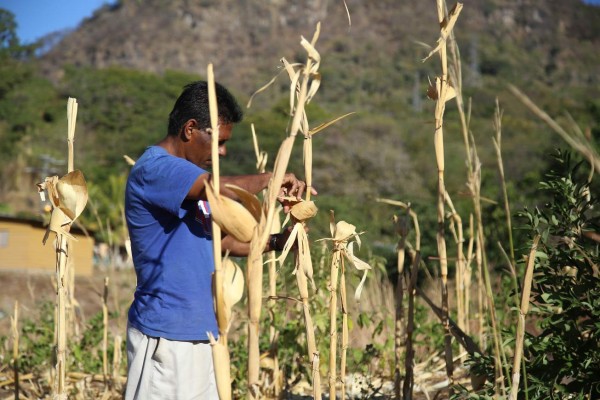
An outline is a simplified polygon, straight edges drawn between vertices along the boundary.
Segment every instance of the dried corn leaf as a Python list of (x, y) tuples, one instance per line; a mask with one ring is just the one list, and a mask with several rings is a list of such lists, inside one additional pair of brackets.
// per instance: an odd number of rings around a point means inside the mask
[(86, 183), (82, 171), (76, 170), (71, 172), (59, 179), (54, 187), (58, 198), (58, 206), (73, 222), (81, 213), (87, 204), (88, 196)]
[(351, 26), (351, 17), (349, 9), (345, 0), (343, 0), (343, 3), (347, 14), (349, 26)]
[(356, 235), (356, 228), (355, 226), (344, 221), (339, 221), (335, 226), (333, 237), (335, 241), (348, 241), (351, 237)]
[(130, 156), (126, 155), (123, 155), (124, 158), (127, 164), (131, 166), (135, 165), (135, 160), (133, 160)]
[(463, 5), (462, 3), (456, 3), (454, 7), (450, 11), (447, 17), (440, 24), (441, 26), (440, 37), (437, 41), (437, 45), (422, 61), (424, 62), (441, 49), (451, 32), (462, 9)]
[(313, 290), (316, 290), (316, 286), (314, 282), (313, 275), (313, 270), (312, 261), (310, 253), (310, 247), (308, 237), (303, 225), (301, 224), (295, 224), (301, 226), (297, 233), (298, 239), (298, 263), (300, 267), (302, 267), (304, 273), (311, 283)]
[(324, 123), (323, 123), (317, 126), (316, 127), (309, 131), (310, 135), (313, 135), (323, 130), (341, 120), (349, 116), (350, 115), (355, 114), (355, 112), (351, 112)]
[(283, 71), (281, 71), (276, 75), (266, 84), (260, 88), (255, 91), (250, 97), (250, 98), (247, 103), (247, 108), (250, 108), (254, 97), (268, 88), (273, 84), (281, 73)]
[(303, 37), (301, 37), (301, 45), (304, 47), (308, 54), (308, 57), (312, 60), (314, 64), (311, 67), (311, 69), (312, 70), (308, 71), (312, 73), (317, 71), (320, 64), (321, 58), (320, 54), (319, 53), (314, 47), (314, 45), (309, 42)]
[(335, 215), (333, 210), (330, 210), (330, 230), (331, 238), (334, 238), (335, 236), (336, 228), (335, 219)]
[(321, 82), (321, 74), (319, 73), (312, 73), (311, 76), (312, 79), (311, 82), (309, 89), (307, 93), (306, 104), (310, 103), (310, 102), (318, 90), (320, 86)]
[(298, 231), (304, 231), (304, 226), (300, 223), (296, 223), (292, 229), (289, 236), (279, 257), (278, 258), (280, 265), (282, 265), (293, 246), (298, 236)]
[(350, 263), (355, 266), (358, 270), (364, 270), (364, 273), (359, 284), (356, 289), (355, 294), (355, 300), (359, 300), (365, 283), (368, 271), (372, 268), (368, 263), (364, 262), (354, 255), (353, 248), (353, 242), (350, 242), (347, 247), (347, 250), (345, 254)]
[(69, 227), (71, 222), (70, 218), (66, 216), (60, 208), (57, 207), (52, 210), (51, 218), (42, 242), (45, 246), (50, 230), (58, 234), (64, 235), (69, 238), (76, 241), (78, 240), (68, 232), (64, 227)]

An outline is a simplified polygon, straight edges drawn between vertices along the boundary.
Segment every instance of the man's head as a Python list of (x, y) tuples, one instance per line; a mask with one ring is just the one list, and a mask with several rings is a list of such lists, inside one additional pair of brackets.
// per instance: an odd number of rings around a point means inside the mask
[[(206, 82), (200, 81), (187, 85), (177, 101), (169, 117), (169, 124), (168, 137), (175, 139), (180, 145), (181, 151), (178, 155), (204, 169), (209, 169), (212, 165), (211, 139), (212, 140), (208, 94), (208, 87)], [(219, 123), (218, 151), (220, 156), (226, 156), (226, 143), (231, 137), (233, 124), (241, 121), (243, 113), (235, 99), (227, 89), (217, 83), (215, 84), (218, 110)]]
[[(174, 136), (178, 135), (186, 122), (191, 119), (195, 119), (198, 125), (198, 129), (205, 129), (210, 128), (210, 118), (207, 81), (196, 81), (185, 86), (183, 91), (175, 103), (174, 107), (169, 116), (168, 134)], [(243, 116), (243, 112), (234, 97), (226, 88), (219, 84), (215, 83), (219, 120), (219, 124), (225, 125), (237, 123), (241, 121)]]

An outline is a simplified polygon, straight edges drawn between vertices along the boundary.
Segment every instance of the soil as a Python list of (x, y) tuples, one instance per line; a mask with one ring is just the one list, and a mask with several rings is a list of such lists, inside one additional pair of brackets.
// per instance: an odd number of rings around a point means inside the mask
[[(55, 303), (56, 296), (53, 274), (15, 271), (0, 271), (0, 282), (2, 289), (0, 293), (0, 339), (4, 336), (9, 339), (4, 341), (4, 349), (0, 349), (0, 399), (12, 398), (13, 385), (2, 385), (13, 375), (8, 360), (2, 360), (2, 354), (10, 355), (11, 335), (11, 318), (14, 314), (15, 302), (18, 302), (20, 327), (25, 320), (37, 320), (40, 315), (41, 305), (45, 302)], [(135, 284), (135, 273), (130, 270), (97, 271), (93, 276), (76, 278), (75, 287), (75, 297), (79, 305), (79, 319), (83, 323), (102, 310), (102, 296), (107, 276), (109, 293), (108, 307), (111, 312), (117, 311), (118, 317), (110, 319), (112, 335), (125, 333), (126, 321), (126, 311), (131, 302)], [(442, 358), (432, 356), (427, 363), (415, 366), (415, 387), (413, 399), (417, 400), (439, 398), (446, 398)], [(365, 398), (365, 393), (370, 393), (369, 398), (390, 399), (394, 384), (351, 374), (347, 376), (348, 398)], [(84, 379), (80, 379), (78, 385), (84, 385), (89, 392), (84, 398), (100, 398), (105, 387), (101, 378), (88, 376)], [(311, 398), (300, 393), (307, 393), (299, 386), (284, 399), (306, 399)], [(465, 370), (457, 370), (455, 376), (462, 381), (466, 381)], [(373, 394), (373, 387), (381, 387), (379, 394)], [(110, 399), (117, 399), (121, 396), (115, 391)], [(327, 398), (327, 390), (324, 389), (323, 398)], [(98, 397), (89, 393), (97, 393)], [(76, 377), (69, 380), (77, 381)]]

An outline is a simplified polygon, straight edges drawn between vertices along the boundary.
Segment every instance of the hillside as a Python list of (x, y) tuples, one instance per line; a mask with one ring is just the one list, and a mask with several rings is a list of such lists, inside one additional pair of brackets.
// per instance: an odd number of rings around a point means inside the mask
[[(252, 92), (260, 79), (271, 75), (281, 55), (293, 60), (297, 51), (299, 35), (311, 36), (317, 21), (322, 21), (321, 49), (329, 59), (344, 62), (338, 68), (338, 73), (356, 64), (371, 63), (384, 59), (395, 61), (397, 69), (415, 64), (422, 52), (413, 42), (420, 41), (430, 42), (436, 38), (435, 1), (401, 2), (382, 0), (375, 2), (347, 1), (351, 22), (350, 26), (343, 2), (339, 0), (309, 0), (299, 4), (280, 0), (258, 1), (123, 0), (114, 5), (101, 8), (44, 56), (45, 70), (56, 75), (58, 67), (67, 64), (102, 68), (113, 65), (159, 73), (170, 69), (201, 74), (210, 61), (218, 67), (219, 74), (244, 92)], [(463, 53), (468, 57), (479, 52), (481, 73), (491, 73), (503, 67), (489, 65), (484, 47), (511, 42), (529, 52), (535, 51), (538, 65), (528, 65), (536, 73), (541, 68), (563, 78), (575, 61), (579, 67), (567, 83), (597, 82), (597, 70), (589, 68), (590, 45), (597, 46), (600, 39), (600, 13), (597, 7), (586, 6), (579, 0), (541, 3), (533, 0), (510, 1), (502, 0), (467, 0), (457, 31), (459, 38), (469, 49)], [(467, 60), (472, 64), (477, 60)]]

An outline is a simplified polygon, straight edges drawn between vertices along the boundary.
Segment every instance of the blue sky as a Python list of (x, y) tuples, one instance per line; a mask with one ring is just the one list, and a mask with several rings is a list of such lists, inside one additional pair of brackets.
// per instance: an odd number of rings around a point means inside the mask
[[(4, 8), (9, 10), (15, 14), (17, 25), (17, 33), (22, 43), (31, 43), (45, 35), (52, 32), (68, 28), (76, 28), (83, 19), (92, 15), (95, 10), (99, 8), (104, 4), (112, 4), (116, 0), (0, 0), (0, 8)], [(587, 3), (600, 4), (600, 0), (587, 0)]]
[(17, 34), (22, 43), (31, 43), (49, 33), (68, 28), (75, 28), (83, 19), (92, 15), (95, 10), (99, 8), (104, 4), (112, 4), (116, 0), (0, 0), (0, 8), (6, 8), (14, 14), (17, 24)]

